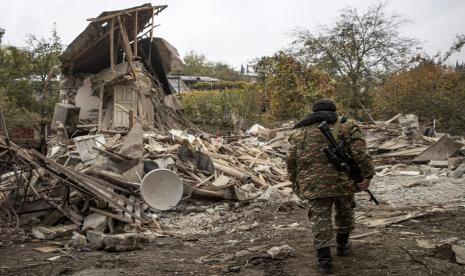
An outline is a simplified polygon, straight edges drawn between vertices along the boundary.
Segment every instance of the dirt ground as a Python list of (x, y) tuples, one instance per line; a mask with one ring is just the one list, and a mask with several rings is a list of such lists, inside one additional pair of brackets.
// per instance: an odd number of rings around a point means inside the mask
[[(45, 242), (35, 241), (28, 237), (28, 229), (7, 233), (5, 228), (1, 239), (0, 256), (1, 260), (0, 275), (181, 275), (317, 275), (314, 254), (305, 207), (292, 202), (281, 204), (273, 204), (269, 202), (238, 203), (232, 202), (186, 202), (175, 211), (165, 213), (160, 216), (161, 222), (171, 226), (175, 236), (157, 238), (155, 242), (147, 245), (141, 250), (119, 253), (111, 253), (93, 250), (69, 251), (70, 256), (63, 253), (42, 253), (32, 250), (37, 247), (67, 243), (68, 239)], [(352, 240), (353, 255), (341, 258), (334, 257), (335, 275), (465, 275), (465, 266), (461, 266), (454, 262), (454, 254), (447, 242), (451, 237), (455, 241), (465, 239), (465, 219), (463, 206), (456, 209), (430, 215), (381, 228), (367, 228), (359, 222), (354, 234), (380, 232), (358, 239)], [(295, 255), (281, 260), (270, 259), (265, 253), (270, 247), (288, 244), (295, 249)], [(445, 245), (429, 249), (418, 247), (418, 239), (427, 240)], [(357, 212), (365, 214), (376, 208), (363, 202), (357, 208)], [(58, 255), (62, 257), (53, 261), (45, 260)]]

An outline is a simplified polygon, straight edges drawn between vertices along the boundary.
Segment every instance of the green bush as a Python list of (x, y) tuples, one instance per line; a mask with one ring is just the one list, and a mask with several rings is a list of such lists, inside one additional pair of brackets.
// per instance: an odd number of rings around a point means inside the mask
[(192, 85), (192, 89), (195, 90), (217, 90), (236, 89), (252, 89), (257, 85), (254, 83), (242, 81), (220, 81), (218, 82), (199, 82)]
[(453, 134), (461, 134), (465, 133), (465, 116), (463, 110), (465, 103), (465, 74), (461, 72), (449, 67), (431, 63), (424, 63), (414, 68), (407, 70), (401, 72), (388, 78), (374, 93), (374, 110), (373, 115), (376, 118), (386, 119), (398, 113), (413, 113), (419, 116), (420, 123), (424, 124), (431, 123), (434, 119), (438, 120), (437, 126), (439, 131), (447, 132)]
[(182, 94), (182, 104), (184, 108), (184, 112), (185, 116), (199, 127), (209, 132), (228, 131), (238, 130), (238, 128), (245, 128), (256, 122), (260, 122), (260, 111), (257, 102), (257, 90), (251, 89), (233, 89), (229, 90), (196, 91), (191, 93)]

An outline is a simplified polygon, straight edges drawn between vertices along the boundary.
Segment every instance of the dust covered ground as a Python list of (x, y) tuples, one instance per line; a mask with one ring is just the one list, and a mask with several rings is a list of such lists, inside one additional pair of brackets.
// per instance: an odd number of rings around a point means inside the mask
[[(50, 253), (41, 253), (32, 249), (49, 245), (65, 245), (70, 239), (47, 241), (33, 241), (27, 228), (10, 231), (3, 229), (0, 251), (0, 275), (217, 275), (318, 275), (305, 202), (287, 201), (282, 202), (256, 201), (243, 203), (185, 201), (175, 210), (160, 214), (159, 221), (173, 235), (158, 238), (141, 250), (118, 253), (112, 253), (87, 249)], [(383, 203), (377, 208), (366, 200), (366, 195), (358, 195), (358, 205), (356, 209), (357, 225), (352, 239), (353, 255), (341, 258), (334, 256), (335, 275), (465, 275), (465, 267), (457, 263), (451, 245), (465, 245), (465, 178), (451, 180), (447, 178), (433, 179), (422, 176), (409, 177), (399, 176), (376, 177), (372, 189)], [(295, 251), (295, 255), (280, 259), (271, 259), (266, 251), (272, 247), (289, 244)], [(391, 225), (390, 220), (410, 214), (416, 215)], [(62, 256), (52, 261), (46, 260), (55, 256)]]

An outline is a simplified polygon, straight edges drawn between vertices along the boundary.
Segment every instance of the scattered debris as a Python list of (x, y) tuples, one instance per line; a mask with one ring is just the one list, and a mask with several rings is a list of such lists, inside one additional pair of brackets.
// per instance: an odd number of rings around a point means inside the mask
[(452, 178), (460, 178), (464, 176), (465, 174), (465, 163), (463, 163), (455, 169), (450, 175)]
[(455, 254), (456, 262), (460, 264), (465, 265), (465, 246), (457, 245), (452, 245), (452, 249)]
[(295, 250), (290, 246), (286, 244), (285, 245), (273, 247), (268, 250), (267, 252), (271, 257), (273, 259), (284, 259), (290, 257), (295, 256)]
[(419, 247), (427, 249), (432, 249), (437, 247), (439, 245), (431, 242), (431, 241), (423, 239), (416, 239), (416, 242)]
[(34, 238), (41, 240), (51, 240), (58, 237), (62, 237), (71, 236), (72, 232), (77, 230), (77, 226), (73, 224), (69, 225), (68, 225), (49, 227), (34, 227), (32, 230), (32, 234)]

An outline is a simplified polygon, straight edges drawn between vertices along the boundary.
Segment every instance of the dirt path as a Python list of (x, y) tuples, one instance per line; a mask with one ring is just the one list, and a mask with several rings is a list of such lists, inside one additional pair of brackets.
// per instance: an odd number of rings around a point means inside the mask
[[(238, 204), (233, 203), (212, 203), (203, 211), (190, 212), (184, 208), (183, 213), (175, 212), (165, 214), (163, 220), (185, 228), (173, 229), (180, 234), (175, 237), (163, 237), (137, 251), (118, 253), (109, 253), (101, 251), (90, 251), (71, 252), (78, 260), (59, 253), (40, 253), (31, 249), (51, 244), (46, 242), (33, 242), (20, 233), (2, 241), (0, 252), (0, 275), (198, 275), (317, 275), (306, 210), (294, 204), (287, 204), (279, 206), (266, 203)], [(335, 275), (465, 275), (465, 267), (455, 263), (453, 253), (448, 244), (438, 248), (427, 249), (419, 247), (417, 243), (418, 239), (439, 243), (452, 238), (456, 241), (465, 239), (465, 218), (462, 209), (440, 213), (379, 229), (368, 229), (359, 224), (354, 235), (376, 231), (380, 232), (353, 241), (354, 254), (343, 258), (335, 258)], [(279, 260), (271, 260), (265, 253), (270, 247), (288, 244), (296, 250), (295, 256)], [(63, 256), (57, 260), (49, 262), (45, 259), (59, 255)], [(188, 221), (196, 223), (187, 227)], [(365, 207), (357, 207), (366, 212)], [(57, 241), (66, 244), (67, 240)]]

